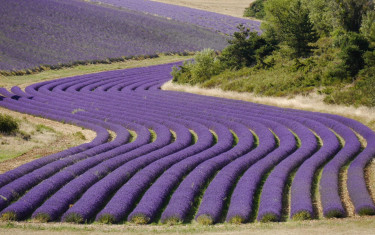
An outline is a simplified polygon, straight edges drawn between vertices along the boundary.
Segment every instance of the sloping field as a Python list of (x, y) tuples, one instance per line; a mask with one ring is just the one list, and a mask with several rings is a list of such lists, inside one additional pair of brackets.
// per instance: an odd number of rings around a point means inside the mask
[[(362, 215), (375, 213), (374, 202), (369, 192), (364, 170), (365, 166), (375, 156), (375, 132), (357, 121), (335, 115), (286, 109), (251, 103), (170, 91), (160, 91), (160, 86), (170, 79), (171, 67), (179, 63), (113, 71), (37, 83), (26, 88), (25, 92), (16, 87), (9, 91), (1, 89), (0, 106), (17, 111), (75, 124), (95, 131), (98, 135), (93, 141), (34, 161), (0, 175), (0, 215), (3, 220), (24, 220), (31, 218), (41, 221), (48, 221), (121, 223), (128, 220), (137, 223), (161, 222), (168, 223), (190, 222), (194, 219), (203, 224), (220, 223), (225, 221), (240, 223), (255, 221), (282, 221), (289, 217), (300, 219), (317, 218), (320, 206), (324, 217), (342, 217), (347, 215), (349, 208), (343, 201), (344, 191), (348, 191), (355, 213)], [(341, 184), (340, 175), (345, 164), (349, 164), (346, 184)], [(110, 139), (108, 131), (115, 131), (116, 139)]]
[(210, 29), (214, 31), (230, 35), (237, 31), (237, 25), (242, 24), (254, 31), (260, 32), (260, 22), (252, 20), (235, 17), (197, 9), (181, 6), (174, 5), (146, 0), (125, 0), (127, 1), (119, 0), (89, 0), (89, 2), (98, 3), (103, 3), (118, 7), (124, 8), (159, 16), (175, 20), (181, 22), (195, 25)]
[(249, 7), (250, 3), (254, 1), (255, 0), (151, 0), (153, 1), (166, 3), (170, 4), (179, 5), (202, 10), (214, 12), (222, 14), (230, 15), (235, 17), (239, 17), (239, 18), (243, 17), (244, 11), (245, 8)]
[(16, 0), (12, 1), (0, 0), (0, 70), (16, 70), (32, 68), (45, 64), (52, 65), (66, 64), (78, 61), (100, 61), (110, 58), (117, 58), (144, 55), (153, 55), (164, 52), (172, 52), (195, 51), (205, 48), (223, 49), (226, 44), (226, 37), (200, 27), (194, 26), (143, 13), (130, 10), (105, 7), (77, 0), (60, 1), (56, 0)]

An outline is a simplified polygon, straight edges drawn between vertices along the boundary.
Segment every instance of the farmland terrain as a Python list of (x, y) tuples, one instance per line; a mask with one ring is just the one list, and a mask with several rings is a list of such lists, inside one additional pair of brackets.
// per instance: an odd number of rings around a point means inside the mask
[[(323, 38), (317, 42), (319, 49), (315, 51), (307, 45), (307, 50), (285, 42), (277, 44), (269, 38), (269, 28), (260, 35), (259, 22), (230, 16), (239, 12), (235, 7), (225, 15), (197, 10), (208, 6), (201, 1), (194, 1), (194, 9), (152, 1), (134, 0), (45, 1), (45, 6), (37, 1), (31, 14), (21, 6), (34, 3), (19, 1), (8, 3), (8, 8), (33, 19), (22, 23), (22, 19), (8, 15), (4, 18), (11, 27), (0, 39), (7, 43), (0, 56), (0, 63), (6, 66), (0, 78), (0, 154), (0, 166), (3, 170), (0, 175), (0, 233), (122, 233), (137, 234), (152, 233), (189, 234), (274, 234), (329, 233), (335, 234), (372, 233), (375, 225), (371, 216), (375, 214), (375, 119), (373, 107), (348, 107), (328, 105), (325, 95), (331, 95), (337, 83), (328, 84), (326, 89), (311, 86), (309, 72), (316, 72), (314, 65), (346, 63), (341, 53), (347, 48), (331, 48), (331, 39)], [(276, 9), (281, 10), (290, 3), (291, 9), (301, 9), (301, 0), (292, 0)], [(359, 76), (371, 74), (371, 59), (366, 64)], [(189, 52), (204, 49), (206, 45), (214, 45), (196, 54), (193, 62)], [(49, 40), (44, 48), (37, 36), (42, 34)], [(18, 36), (24, 30), (32, 37), (24, 41)], [(371, 58), (372, 48), (368, 45), (362, 52)], [(293, 73), (298, 73), (299, 77), (289, 88), (288, 81), (294, 81)], [(56, 53), (57, 43), (64, 45), (61, 53)], [(283, 98), (259, 97), (275, 93)], [(71, 50), (75, 50), (83, 59), (72, 56)], [(265, 83), (257, 82), (264, 74), (273, 75), (264, 77)], [(235, 32), (238, 22), (246, 25)], [(268, 0), (276, 5), (284, 0)], [(350, 72), (353, 67), (338, 66)], [(308, 14), (305, 8), (298, 13)], [(304, 29), (312, 30), (308, 23)], [(348, 32), (349, 43), (353, 35)], [(44, 8), (48, 14), (40, 14)], [(48, 61), (44, 66), (40, 59)]]
[[(268, 220), (283, 221), (302, 215), (307, 218), (334, 217), (372, 213), (373, 208), (371, 192), (367, 189), (371, 183), (365, 175), (365, 167), (372, 159), (375, 134), (367, 127), (353, 120), (334, 115), (307, 112), (229, 100), (159, 90), (160, 86), (171, 78), (171, 68), (182, 63), (171, 63), (162, 65), (76, 76), (33, 84), (21, 90), (14, 86), (10, 91), (2, 90), (2, 105), (8, 108), (67, 122), (95, 130), (98, 136), (91, 142), (81, 147), (63, 151), (56, 156), (52, 155), (3, 174), (2, 179), (5, 185), (0, 190), (3, 200), (2, 219), (22, 220), (30, 218), (41, 221), (51, 221), (60, 220), (78, 223), (96, 221), (107, 223), (120, 223), (127, 220), (136, 223), (147, 223), (151, 222), (172, 223), (190, 222), (192, 213), (197, 221), (204, 224), (239, 221)], [(338, 181), (340, 170), (349, 165), (346, 181)], [(312, 182), (317, 179), (319, 171), (322, 175), (318, 186)], [(197, 197), (203, 197), (192, 209), (188, 205), (193, 204)], [(263, 191), (258, 195), (256, 189), (263, 184)], [(66, 157), (67, 151), (75, 151), (74, 155)], [(111, 139), (106, 129), (115, 133)], [(262, 183), (262, 177), (269, 174), (268, 178)], [(81, 176), (72, 177), (70, 171)], [(251, 191), (248, 199), (244, 191)], [(18, 200), (14, 192), (23, 196)], [(208, 186), (203, 186), (206, 181), (212, 181)], [(124, 197), (128, 198), (126, 204), (122, 204)], [(293, 184), (288, 183), (294, 174)], [(290, 202), (284, 202), (290, 194)], [(85, 188), (77, 187), (84, 182)], [(338, 169), (332, 174), (330, 168)], [(248, 209), (243, 210), (244, 205), (249, 205)], [(48, 186), (50, 180), (56, 183)], [(17, 200), (10, 205), (9, 200)]]
[(2, 6), (0, 14), (1, 18), (0, 23), (0, 70), (23, 70), (32, 69), (39, 66), (59, 67), (87, 62), (104, 62), (118, 61), (137, 56), (148, 56), (166, 52), (173, 52), (196, 51), (208, 47), (220, 50), (226, 46), (226, 37), (217, 34), (206, 29), (127, 9), (119, 9), (95, 5), (76, 0), (62, 1), (45, 0), (39, 1), (10, 1), (0, 0)]
[(244, 11), (244, 9), (250, 5), (250, 3), (254, 1), (255, 0), (235, 0), (231, 1), (219, 0), (189, 0), (191, 1), (183, 0), (153, 0), (153, 1), (166, 3), (175, 5), (179, 5), (202, 10), (219, 13), (222, 14), (229, 15), (240, 18), (243, 17)]

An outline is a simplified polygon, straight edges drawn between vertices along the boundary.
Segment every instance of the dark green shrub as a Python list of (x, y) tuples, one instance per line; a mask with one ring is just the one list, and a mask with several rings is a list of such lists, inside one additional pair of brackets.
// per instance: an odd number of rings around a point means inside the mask
[(339, 210), (333, 209), (335, 210), (330, 210), (329, 212), (324, 215), (327, 218), (343, 218), (345, 215)]
[(343, 64), (350, 75), (354, 77), (365, 66), (365, 62), (364, 55), (369, 49), (369, 43), (367, 39), (362, 35), (358, 33), (352, 32), (347, 32), (343, 33), (341, 32), (336, 36), (335, 40), (335, 44), (341, 48), (341, 52), (339, 54), (340, 59), (343, 61)]
[(4, 114), (0, 114), (0, 132), (6, 134), (11, 134), (17, 131), (19, 127), (19, 125), (17, 121), (15, 119), (8, 115)]
[(238, 26), (239, 31), (234, 33), (233, 38), (228, 41), (230, 45), (223, 50), (222, 54), (219, 58), (223, 64), (225, 68), (230, 68), (239, 69), (243, 67), (249, 67), (253, 65), (257, 64), (257, 62), (262, 63), (264, 58), (269, 55), (277, 48), (264, 37), (259, 35), (255, 32), (250, 32), (250, 29), (246, 28), (242, 25)]
[(105, 214), (101, 216), (99, 220), (100, 223), (109, 224), (113, 224), (115, 221), (115, 219), (113, 215), (107, 214)]
[(174, 67), (172, 71), (173, 81), (180, 83), (188, 83), (192, 85), (203, 82), (210, 79), (213, 75), (217, 75), (222, 71), (222, 67), (219, 60), (218, 61), (217, 55), (214, 50), (210, 49), (205, 49), (196, 54), (193, 61), (188, 61), (178, 68)]
[(299, 221), (306, 220), (310, 220), (312, 219), (312, 215), (307, 211), (302, 211), (297, 213), (293, 216), (293, 220), (297, 220)]
[(264, 6), (264, 4), (265, 0), (257, 0), (253, 2), (252, 2), (249, 7), (245, 9), (244, 14), (245, 17), (253, 17), (259, 19), (263, 19), (265, 15)]
[(278, 222), (279, 220), (278, 216), (273, 213), (268, 213), (264, 215), (263, 216), (260, 221), (265, 223), (270, 222)]
[(83, 223), (84, 221), (84, 220), (81, 215), (80, 215), (76, 213), (73, 213), (69, 214), (67, 217), (66, 215), (65, 222), (72, 223)]

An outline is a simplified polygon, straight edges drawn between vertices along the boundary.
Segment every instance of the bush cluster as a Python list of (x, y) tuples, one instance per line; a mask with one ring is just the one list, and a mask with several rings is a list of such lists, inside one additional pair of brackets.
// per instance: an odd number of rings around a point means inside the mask
[(15, 119), (8, 115), (4, 114), (0, 114), (0, 133), (7, 134), (11, 134), (17, 131), (19, 127), (19, 125), (17, 121)]
[(179, 83), (202, 84), (206, 87), (219, 86), (225, 90), (230, 90), (254, 92), (261, 95), (292, 96), (296, 94), (306, 94), (317, 90), (324, 95), (327, 103), (354, 105), (358, 106), (363, 105), (371, 107), (375, 106), (375, 19), (374, 2), (370, 0), (338, 0), (334, 1), (320, 0), (256, 0), (245, 10), (245, 15), (256, 17), (259, 13), (264, 20), (261, 26), (263, 33), (259, 35), (240, 25), (237, 32), (233, 34), (228, 46), (220, 53), (207, 49), (196, 56), (195, 60), (186, 63), (179, 68), (173, 70), (174, 81)]

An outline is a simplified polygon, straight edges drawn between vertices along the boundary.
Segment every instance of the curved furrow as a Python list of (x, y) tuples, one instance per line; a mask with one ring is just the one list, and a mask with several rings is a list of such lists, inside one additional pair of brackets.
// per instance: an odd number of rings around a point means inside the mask
[[(0, 89), (0, 106), (21, 112), (66, 122), (96, 131), (98, 136), (91, 142), (33, 161), (0, 176), (0, 206), (2, 218), (25, 219), (30, 216), (43, 221), (55, 221), (88, 222), (94, 220), (107, 223), (118, 223), (127, 219), (137, 223), (146, 223), (160, 220), (168, 223), (187, 222), (194, 218), (203, 223), (216, 223), (225, 220), (238, 223), (248, 222), (257, 217), (263, 221), (281, 219), (285, 186), (291, 171), (297, 170), (291, 186), (291, 217), (300, 218), (314, 217), (311, 197), (314, 175), (326, 162), (320, 183), (320, 192), (324, 216), (342, 216), (345, 212), (339, 195), (338, 174), (343, 165), (353, 159), (348, 171), (348, 191), (358, 214), (375, 214), (375, 206), (368, 192), (363, 172), (366, 165), (375, 154), (375, 133), (363, 125), (353, 120), (334, 115), (280, 108), (240, 101), (169, 91), (161, 91), (160, 86), (171, 78), (171, 67), (182, 63), (178, 62), (162, 65), (104, 72), (43, 82), (28, 86), (24, 91), (16, 86), (10, 90)], [(356, 156), (361, 148), (356, 132), (367, 141), (367, 146)], [(135, 131), (137, 138), (131, 142), (128, 130)], [(340, 146), (338, 138), (343, 139), (344, 145)], [(114, 134), (116, 138), (111, 139), (108, 131)], [(322, 141), (322, 146), (318, 146), (317, 137)], [(260, 142), (255, 146), (254, 138)]]

